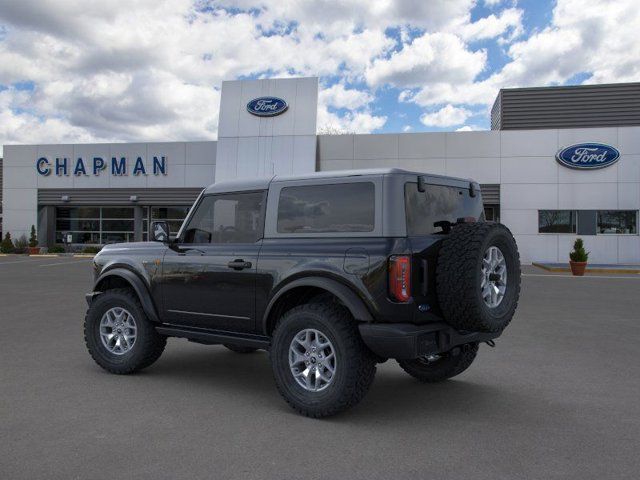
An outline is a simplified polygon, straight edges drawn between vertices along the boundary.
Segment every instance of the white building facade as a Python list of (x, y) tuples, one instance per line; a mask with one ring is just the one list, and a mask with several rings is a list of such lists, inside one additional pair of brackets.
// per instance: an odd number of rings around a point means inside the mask
[[(395, 167), (413, 171), (472, 178), (482, 185), (487, 217), (506, 223), (516, 237), (523, 262), (566, 262), (576, 236), (583, 238), (592, 263), (640, 264), (640, 238), (638, 234), (638, 212), (640, 208), (640, 127), (634, 126), (426, 133), (351, 135), (316, 135), (317, 78), (223, 82), (218, 141), (165, 143), (53, 145), (5, 145), (3, 165), (3, 229), (15, 239), (37, 226), (40, 245), (47, 246), (67, 240), (76, 245), (146, 239), (150, 220), (169, 219), (176, 228), (200, 190), (216, 180), (349, 169)], [(606, 167), (594, 169), (569, 168), (557, 160), (558, 153), (566, 147), (589, 144), (603, 145), (619, 154)]]

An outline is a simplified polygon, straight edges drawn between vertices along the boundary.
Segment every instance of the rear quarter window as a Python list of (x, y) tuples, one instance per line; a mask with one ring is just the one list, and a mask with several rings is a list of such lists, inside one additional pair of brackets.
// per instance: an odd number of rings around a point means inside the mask
[(373, 182), (353, 182), (349, 183), (285, 187), (281, 190), (278, 204), (277, 225), (277, 233), (329, 233), (352, 232), (373, 232), (375, 222), (375, 190)]
[(438, 222), (446, 222), (455, 223), (460, 217), (473, 217), (481, 220), (483, 213), (483, 207), (479, 196), (473, 198), (469, 196), (469, 189), (438, 185), (426, 185), (425, 192), (418, 192), (417, 183), (405, 183), (405, 204), (407, 231), (408, 236), (416, 236), (434, 234), (443, 232), (442, 226), (438, 226)]

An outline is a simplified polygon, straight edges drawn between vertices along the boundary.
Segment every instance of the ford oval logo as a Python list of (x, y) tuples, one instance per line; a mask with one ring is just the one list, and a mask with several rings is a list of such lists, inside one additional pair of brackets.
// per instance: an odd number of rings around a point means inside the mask
[(615, 148), (608, 145), (597, 143), (583, 143), (574, 145), (564, 148), (557, 153), (556, 158), (559, 163), (569, 168), (590, 170), (604, 168), (614, 164), (619, 159), (620, 155), (619, 151)]
[(288, 106), (285, 100), (275, 97), (260, 97), (250, 101), (247, 105), (248, 112), (257, 116), (275, 116), (283, 113), (287, 110)]

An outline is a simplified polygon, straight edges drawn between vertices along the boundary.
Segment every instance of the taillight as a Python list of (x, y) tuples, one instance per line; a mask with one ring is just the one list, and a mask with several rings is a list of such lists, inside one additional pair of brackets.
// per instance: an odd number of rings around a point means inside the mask
[(395, 255), (390, 257), (389, 262), (389, 293), (392, 298), (399, 302), (407, 302), (411, 297), (411, 266), (410, 257), (406, 255)]

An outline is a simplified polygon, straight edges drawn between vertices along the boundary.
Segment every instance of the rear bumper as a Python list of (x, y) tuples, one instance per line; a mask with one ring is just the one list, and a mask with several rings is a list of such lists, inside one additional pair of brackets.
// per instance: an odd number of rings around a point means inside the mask
[(412, 359), (420, 356), (436, 354), (446, 352), (459, 345), (469, 343), (489, 341), (499, 337), (501, 333), (464, 332), (460, 332), (441, 322), (424, 325), (404, 324), (386, 324), (364, 323), (359, 325), (361, 335), (367, 347), (380, 357), (400, 359)]

